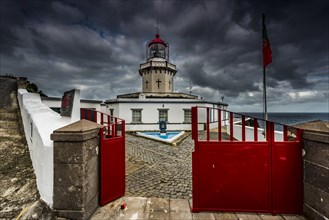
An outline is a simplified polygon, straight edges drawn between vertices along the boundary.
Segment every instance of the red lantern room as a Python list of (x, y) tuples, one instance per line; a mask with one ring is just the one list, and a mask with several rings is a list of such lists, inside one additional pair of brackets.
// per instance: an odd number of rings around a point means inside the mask
[(169, 59), (169, 44), (162, 40), (160, 37), (159, 33), (157, 33), (154, 39), (148, 42), (147, 45), (146, 51), (147, 59), (149, 60), (155, 58), (161, 58), (167, 60)]

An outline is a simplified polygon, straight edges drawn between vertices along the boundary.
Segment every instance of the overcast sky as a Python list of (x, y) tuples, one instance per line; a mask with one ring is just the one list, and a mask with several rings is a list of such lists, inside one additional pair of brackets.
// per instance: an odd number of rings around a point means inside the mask
[(36, 83), (43, 92), (49, 96), (61, 97), (64, 91), (76, 88), (80, 89), (82, 98), (103, 100), (114, 98), (119, 94), (141, 91), (141, 78), (138, 73), (139, 64), (145, 62), (145, 44), (154, 37), (157, 17), (161, 38), (170, 44), (170, 61), (176, 65), (178, 71), (175, 77), (174, 91), (189, 93), (191, 83), (192, 93), (213, 101), (219, 101), (224, 95), (224, 102), (229, 103), (229, 110), (262, 112), (262, 55), (261, 14), (265, 13), (268, 34), (273, 54), (273, 63), (267, 67), (267, 80), (268, 108), (269, 112), (329, 112), (328, 38), (329, 16), (329, 0), (302, 1), (298, 0), (271, 1), (255, 0), (211, 0), (201, 1), (169, 0), (121, 1), (117, 0), (85, 1), (63, 1), (27, 0), (23, 1), (1, 0), (1, 25), (0, 32), (1, 74), (11, 74), (28, 77), (29, 81)]

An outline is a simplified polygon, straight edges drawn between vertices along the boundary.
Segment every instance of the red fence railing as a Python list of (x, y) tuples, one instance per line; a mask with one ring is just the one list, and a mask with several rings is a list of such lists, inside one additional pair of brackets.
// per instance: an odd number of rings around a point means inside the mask
[[(302, 130), (260, 119), (219, 109), (200, 107), (192, 107), (192, 136), (195, 146), (192, 155), (192, 192), (193, 196), (192, 211), (260, 212), (302, 214), (303, 191), (302, 148), (301, 134)], [(281, 128), (283, 132), (275, 132), (276, 127)]]
[(104, 126), (100, 130), (100, 175), (100, 205), (102, 206), (120, 197), (124, 196), (125, 192), (125, 120), (97, 111), (88, 109), (81, 109), (81, 118), (84, 119), (90, 120)]
[[(192, 107), (192, 138), (196, 141), (208, 141), (212, 140), (221, 141), (267, 141), (270, 136), (274, 137), (274, 141), (294, 141), (299, 142), (301, 139), (302, 130), (294, 127), (275, 122), (267, 121), (263, 119), (239, 113), (236, 113), (226, 110), (214, 108), (197, 106), (199, 107)], [(223, 129), (229, 136), (223, 139)], [(271, 130), (272, 134), (269, 133), (271, 127), (275, 128)], [(200, 135), (201, 132), (204, 135)]]
[(107, 114), (99, 111), (88, 109), (81, 109), (81, 119), (86, 119), (102, 125), (105, 126), (101, 128), (101, 133), (105, 135), (104, 137), (107, 138), (111, 138), (124, 136), (125, 130), (125, 122), (124, 120)]

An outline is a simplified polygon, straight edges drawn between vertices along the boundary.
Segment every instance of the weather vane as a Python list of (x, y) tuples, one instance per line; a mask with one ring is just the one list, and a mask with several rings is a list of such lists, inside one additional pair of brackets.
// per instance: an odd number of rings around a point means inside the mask
[(156, 32), (156, 34), (159, 34), (158, 21), (158, 17), (157, 19)]

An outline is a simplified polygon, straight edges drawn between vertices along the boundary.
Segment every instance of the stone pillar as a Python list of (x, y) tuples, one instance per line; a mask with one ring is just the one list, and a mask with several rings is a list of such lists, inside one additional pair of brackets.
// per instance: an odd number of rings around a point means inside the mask
[(323, 132), (319, 131), (315, 131), (305, 130), (303, 134), (303, 147), (305, 151), (304, 162), (304, 215), (309, 219), (329, 219), (329, 151), (329, 127), (325, 127)]
[(98, 206), (99, 179), (98, 160), (98, 150), (99, 142), (98, 133), (101, 126), (93, 122), (85, 120), (81, 120), (56, 130), (51, 134), (51, 138), (54, 142), (54, 181), (53, 204), (53, 208), (57, 216), (73, 219), (88, 219), (94, 212)]

